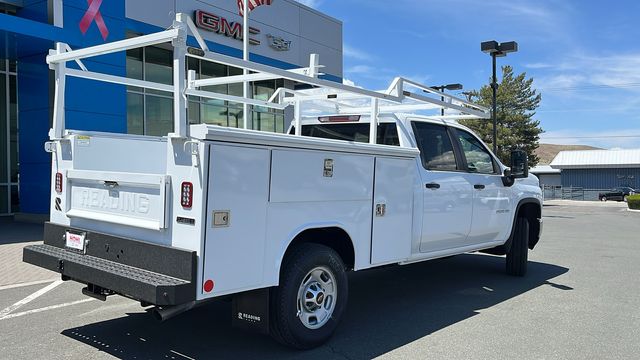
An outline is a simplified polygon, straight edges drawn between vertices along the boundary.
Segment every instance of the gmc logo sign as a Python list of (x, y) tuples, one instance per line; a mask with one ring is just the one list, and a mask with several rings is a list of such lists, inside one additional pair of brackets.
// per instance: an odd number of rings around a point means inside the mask
[[(230, 22), (226, 19), (217, 15), (200, 10), (195, 11), (196, 26), (202, 29), (227, 36), (242, 41), (243, 39), (243, 33), (242, 24), (239, 22)], [(249, 33), (253, 35), (260, 34), (260, 30), (249, 26)], [(248, 42), (252, 45), (259, 45), (260, 41), (251, 37)]]

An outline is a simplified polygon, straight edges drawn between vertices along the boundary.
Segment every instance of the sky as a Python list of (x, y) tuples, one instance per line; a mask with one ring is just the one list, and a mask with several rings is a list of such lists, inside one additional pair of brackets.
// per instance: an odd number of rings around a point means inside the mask
[(366, 88), (385, 89), (395, 76), (402, 76), (433, 86), (461, 82), (465, 91), (478, 88), (488, 83), (491, 75), (491, 58), (480, 51), (480, 42), (489, 40), (518, 42), (520, 51), (498, 59), (498, 65), (512, 65), (516, 73), (526, 72), (528, 78), (534, 78), (534, 86), (542, 95), (542, 101), (535, 117), (545, 132), (541, 137), (541, 143), (589, 145), (608, 149), (640, 147), (640, 4), (638, 0), (611, 0), (606, 2), (591, 0), (391, 0), (300, 0), (305, 4), (343, 21), (344, 78)]

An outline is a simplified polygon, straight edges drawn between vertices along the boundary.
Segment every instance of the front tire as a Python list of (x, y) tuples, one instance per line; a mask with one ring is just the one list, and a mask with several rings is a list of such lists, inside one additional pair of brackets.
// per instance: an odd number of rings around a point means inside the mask
[(506, 256), (506, 273), (513, 276), (523, 276), (527, 273), (528, 255), (529, 229), (529, 223), (527, 218), (519, 217), (516, 222), (516, 228), (509, 251)]
[(626, 202), (628, 202), (629, 195), (624, 195), (623, 197), (623, 201)]
[(607, 201), (607, 197), (606, 196), (602, 196), (600, 199), (600, 201), (605, 202)]
[(272, 315), (271, 322), (271, 335), (280, 343), (298, 349), (309, 349), (320, 345), (327, 341), (333, 334), (341, 318), (347, 303), (348, 293), (348, 287), (345, 266), (339, 255), (331, 248), (317, 244), (307, 243), (296, 247), (284, 260), (280, 277), (280, 285), (272, 291), (271, 302)]

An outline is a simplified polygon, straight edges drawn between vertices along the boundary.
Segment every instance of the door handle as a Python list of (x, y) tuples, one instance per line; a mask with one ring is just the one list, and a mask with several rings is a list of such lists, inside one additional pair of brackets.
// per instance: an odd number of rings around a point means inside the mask
[(430, 189), (435, 190), (440, 188), (440, 184), (436, 183), (428, 183), (424, 186), (428, 189)]
[(480, 184), (476, 184), (475, 186), (474, 184), (474, 189), (481, 190), (485, 188), (485, 185)]

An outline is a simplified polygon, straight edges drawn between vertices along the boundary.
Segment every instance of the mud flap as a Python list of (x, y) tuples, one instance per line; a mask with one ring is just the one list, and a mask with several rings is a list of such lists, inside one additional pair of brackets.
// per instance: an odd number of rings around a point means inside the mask
[(269, 334), (269, 312), (270, 288), (265, 288), (237, 294), (233, 297), (232, 304), (232, 326), (238, 328), (263, 334)]

